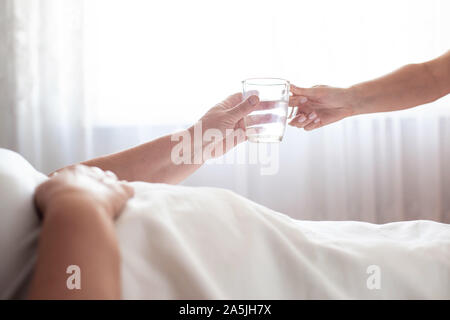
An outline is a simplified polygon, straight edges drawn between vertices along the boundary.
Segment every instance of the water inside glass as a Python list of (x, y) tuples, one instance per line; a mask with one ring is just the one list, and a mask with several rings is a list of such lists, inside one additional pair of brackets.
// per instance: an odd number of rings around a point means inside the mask
[(258, 79), (250, 79), (243, 81), (243, 93), (244, 99), (255, 94), (259, 96), (260, 102), (258, 109), (249, 114), (245, 119), (246, 125), (246, 133), (247, 137), (250, 142), (268, 143), (281, 142), (285, 131), (288, 113), (289, 91), (289, 82), (283, 79), (263, 78)]

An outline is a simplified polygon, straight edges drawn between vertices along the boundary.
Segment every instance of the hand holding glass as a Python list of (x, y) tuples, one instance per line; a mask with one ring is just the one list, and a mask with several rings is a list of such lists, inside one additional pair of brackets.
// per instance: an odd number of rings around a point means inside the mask
[(244, 99), (252, 95), (258, 95), (260, 100), (259, 107), (245, 118), (246, 132), (247, 137), (250, 142), (265, 143), (270, 143), (281, 142), (285, 131), (288, 115), (289, 91), (289, 81), (283, 79), (273, 78), (255, 78), (243, 80), (243, 95)]

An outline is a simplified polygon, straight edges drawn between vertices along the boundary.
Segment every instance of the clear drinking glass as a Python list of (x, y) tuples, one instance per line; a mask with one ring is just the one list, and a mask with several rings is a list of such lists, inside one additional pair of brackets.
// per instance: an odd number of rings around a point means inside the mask
[(250, 142), (267, 143), (281, 142), (285, 131), (288, 116), (289, 88), (290, 84), (287, 80), (276, 78), (253, 78), (242, 81), (243, 85), (243, 95), (244, 99), (252, 95), (258, 95), (260, 100), (259, 107), (245, 118), (247, 137)]

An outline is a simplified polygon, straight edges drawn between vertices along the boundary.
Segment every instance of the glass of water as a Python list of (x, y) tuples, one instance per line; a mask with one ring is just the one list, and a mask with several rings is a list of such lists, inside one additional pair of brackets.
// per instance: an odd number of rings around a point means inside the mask
[(251, 78), (243, 81), (243, 95), (244, 99), (252, 95), (259, 95), (260, 103), (257, 109), (251, 113), (245, 118), (246, 132), (247, 137), (250, 142), (265, 143), (270, 143), (281, 142), (285, 131), (288, 116), (289, 88), (290, 84), (287, 80), (276, 78)]

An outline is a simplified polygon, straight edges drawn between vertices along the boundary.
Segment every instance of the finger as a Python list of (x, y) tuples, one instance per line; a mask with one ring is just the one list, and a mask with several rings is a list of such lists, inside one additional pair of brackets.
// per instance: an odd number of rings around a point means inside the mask
[(80, 173), (86, 174), (90, 176), (95, 176), (104, 175), (104, 172), (100, 168), (93, 166), (84, 165), (80, 164), (76, 164), (78, 165), (73, 166), (73, 171)]
[(307, 119), (307, 115), (302, 113), (300, 113), (289, 122), (289, 125), (301, 128), (303, 127)]
[(79, 176), (87, 176), (91, 178), (98, 179), (99, 177), (98, 172), (99, 168), (95, 169), (93, 169), (93, 167), (85, 165), (80, 164), (76, 164), (78, 165), (71, 166), (67, 172), (76, 177)]
[(234, 129), (236, 130), (241, 129), (241, 130), (245, 130), (246, 124), (245, 126), (245, 121), (244, 119), (246, 118), (243, 118), (239, 120), (237, 124), (236, 124)]
[(250, 91), (246, 91), (243, 96), (243, 99), (245, 99), (253, 95), (259, 96), (259, 91), (257, 90), (248, 90)]
[(115, 180), (117, 180), (117, 177), (115, 173), (109, 170), (107, 170), (104, 172), (106, 176)]
[(303, 103), (300, 103), (299, 99), (298, 99), (291, 97), (290, 101), (289, 103), (291, 107), (297, 107), (301, 109), (308, 109), (312, 110), (317, 109), (321, 109), (325, 108), (324, 105), (318, 102), (316, 101), (318, 100), (312, 100), (312, 98), (307, 98), (307, 101)]
[(314, 118), (314, 121), (305, 126), (304, 129), (308, 131), (318, 128), (322, 126), (322, 123), (320, 118), (316, 118), (315, 120)]
[(226, 111), (237, 121), (239, 120), (250, 113), (255, 110), (259, 103), (259, 97), (255, 95), (252, 95), (236, 106)]
[(238, 131), (236, 141), (237, 139), (237, 144), (239, 144), (247, 140), (247, 136), (245, 130), (239, 129)]
[(230, 95), (224, 100), (229, 102), (230, 103), (225, 105), (229, 106), (228, 105), (230, 106), (230, 108), (235, 106), (242, 102), (243, 100), (243, 96), (241, 92)]
[(282, 119), (283, 117), (273, 114), (268, 113), (270, 114), (266, 114), (250, 115), (246, 117), (245, 118), (245, 123), (247, 127), (261, 124), (277, 122), (281, 122), (285, 119)]
[[(118, 179), (118, 178), (115, 173), (109, 170), (105, 170), (107, 171), (101, 171), (101, 173), (100, 180), (106, 183), (113, 183), (113, 184), (117, 183)], [(96, 172), (98, 173), (97, 169)]]
[[(222, 144), (221, 148), (225, 151), (223, 152), (227, 152), (232, 149), (231, 148), (236, 146), (241, 143), (247, 140), (246, 132), (243, 128), (239, 128), (235, 130), (231, 134), (227, 135), (225, 139), (221, 142)], [(217, 146), (220, 146), (219, 142)]]
[(246, 131), (246, 136), (258, 135), (263, 134), (266, 130), (266, 128), (262, 126), (254, 126), (250, 128), (247, 128)]
[[(86, 174), (92, 178), (106, 183), (107, 182), (110, 183), (112, 179), (107, 176), (106, 176), (104, 171), (98, 167), (87, 167), (88, 169), (86, 173)], [(105, 181), (106, 179), (106, 182)]]
[[(116, 202), (121, 202), (125, 201), (130, 198), (133, 194), (133, 188), (125, 181), (116, 181), (115, 183), (107, 184), (108, 188), (112, 191), (116, 198)], [(118, 200), (122, 199), (122, 201)]]
[(52, 172), (49, 176), (49, 178), (53, 178), (57, 176), (58, 175), (58, 171), (54, 171), (56, 172)]
[(297, 120), (297, 122), (293, 122), (293, 125), (299, 128), (303, 128), (307, 126), (312, 123), (318, 118), (316, 113), (314, 112), (313, 112), (308, 115), (305, 115), (306, 119), (304, 119), (301, 121), (300, 121), (301, 119)]
[(291, 96), (289, 100), (289, 106), (298, 106), (306, 103), (307, 101), (308, 103), (308, 98), (304, 96), (298, 95), (299, 96), (295, 95), (297, 96)]
[(126, 181), (121, 181), (120, 183), (122, 186), (128, 197), (130, 198), (134, 196), (134, 188)]
[(298, 110), (294, 107), (292, 107), (289, 114), (287, 118), (290, 119), (291, 119), (296, 116)]
[(290, 91), (295, 95), (299, 95), (307, 97), (311, 94), (311, 89), (309, 88), (298, 87), (294, 85), (291, 84), (290, 87)]
[(281, 107), (280, 101), (260, 101), (258, 105), (254, 110), (266, 110), (277, 109)]
[(117, 190), (116, 187), (118, 186), (118, 182), (117, 180), (107, 176), (105, 176), (103, 177), (98, 179), (97, 181), (100, 182), (106, 186), (114, 189)]
[(314, 104), (310, 104), (308, 101), (306, 104), (299, 106), (293, 107), (294, 110), (295, 108), (295, 113), (293, 118), (295, 118), (301, 115), (305, 115), (307, 117), (306, 115), (308, 115), (314, 111), (315, 109)]
[(320, 92), (321, 87), (325, 87), (323, 86), (318, 86), (310, 88), (304, 88), (298, 87), (291, 85), (290, 88), (290, 90), (293, 94), (294, 95), (290, 97), (301, 96), (306, 98), (309, 100), (313, 100), (311, 101), (317, 100), (317, 96), (318, 92)]

